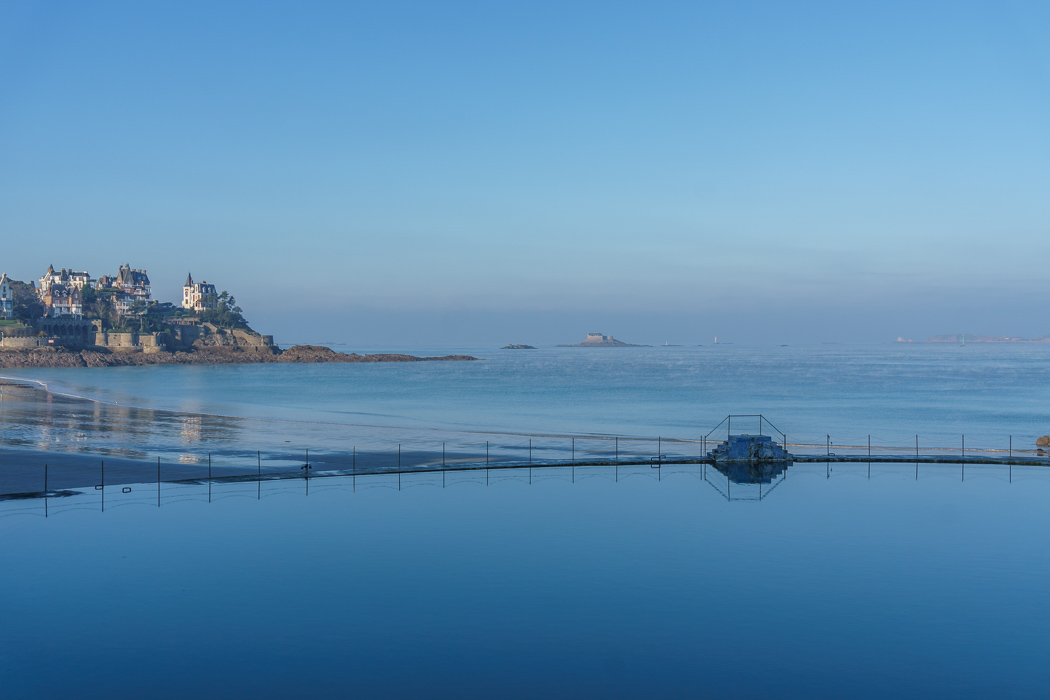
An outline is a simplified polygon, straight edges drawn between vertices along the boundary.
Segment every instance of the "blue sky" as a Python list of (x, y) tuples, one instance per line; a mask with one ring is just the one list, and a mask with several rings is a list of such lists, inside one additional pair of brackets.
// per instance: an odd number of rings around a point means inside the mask
[(594, 329), (638, 342), (709, 342), (713, 334), (740, 342), (877, 341), (947, 332), (1050, 335), (1050, 6), (1045, 3), (204, 3), (0, 3), (0, 267), (16, 278), (38, 277), (49, 263), (111, 274), (123, 261), (149, 270), (157, 296), (175, 300), (187, 270), (236, 294), (254, 325), (284, 341), (342, 341), (360, 346), (571, 341)]

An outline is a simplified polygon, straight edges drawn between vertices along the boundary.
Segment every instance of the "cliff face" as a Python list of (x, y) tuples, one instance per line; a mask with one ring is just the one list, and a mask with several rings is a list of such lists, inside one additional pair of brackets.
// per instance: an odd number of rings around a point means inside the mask
[(461, 361), (478, 359), (470, 356), (456, 355), (437, 357), (421, 357), (398, 354), (385, 354), (363, 355), (338, 353), (328, 348), (317, 346), (294, 346), (283, 352), (275, 346), (220, 346), (197, 347), (187, 351), (149, 353), (92, 349), (78, 351), (60, 347), (0, 351), (0, 368), (144, 366), (148, 365), (265, 363), (276, 362), (301, 363), (335, 362), (344, 363), (442, 361)]

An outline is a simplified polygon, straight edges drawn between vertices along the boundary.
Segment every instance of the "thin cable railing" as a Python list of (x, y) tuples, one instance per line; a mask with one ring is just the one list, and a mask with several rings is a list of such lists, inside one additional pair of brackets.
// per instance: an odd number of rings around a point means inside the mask
[(748, 416), (728, 416), (713, 429), (694, 438), (579, 434), (407, 431), (390, 432), (389, 441), (377, 438), (374, 430), (358, 444), (353, 434), (342, 436), (340, 449), (308, 447), (252, 449), (190, 444), (180, 451), (149, 454), (141, 449), (110, 454), (17, 449), (11, 446), (0, 451), (0, 500), (97, 487), (109, 494), (109, 488), (129, 484), (186, 484), (274, 480), (316, 475), (425, 472), (457, 469), (465, 471), (533, 466), (568, 467), (632, 465), (658, 469), (668, 465), (710, 462), (710, 453), (733, 432), (758, 430), (781, 443), (796, 461), (917, 461), (1050, 465), (1050, 449), (1034, 447), (1035, 437), (1002, 436), (994, 445), (988, 437), (974, 440), (960, 433), (957, 444), (950, 446), (942, 436), (926, 440), (920, 433), (913, 436), (805, 434), (794, 441), (759, 414)]
[(306, 496), (337, 491), (352, 493), (377, 489), (398, 491), (421, 488), (487, 487), (515, 483), (526, 486), (553, 481), (571, 484), (597, 479), (612, 482), (643, 480), (678, 483), (683, 479), (707, 485), (727, 501), (759, 502), (788, 487), (788, 481), (846, 479), (854, 481), (887, 478), (893, 481), (921, 480), (999, 483), (1050, 479), (1050, 469), (1034, 464), (1008, 467), (966, 463), (956, 464), (957, 470), (945, 465), (913, 466), (890, 462), (872, 470), (872, 464), (799, 464), (752, 470), (745, 475), (736, 469), (749, 469), (703, 462), (691, 464), (666, 464), (658, 471), (639, 464), (603, 465), (563, 465), (471, 467), (393, 472), (267, 476), (218, 477), (190, 481), (124, 485), (106, 483), (102, 489), (80, 488), (65, 494), (49, 493), (14, 499), (0, 499), (0, 519), (19, 516), (46, 517), (76, 511), (120, 512), (134, 509), (157, 508), (183, 503), (221, 504), (233, 500), (260, 500), (284, 496)]

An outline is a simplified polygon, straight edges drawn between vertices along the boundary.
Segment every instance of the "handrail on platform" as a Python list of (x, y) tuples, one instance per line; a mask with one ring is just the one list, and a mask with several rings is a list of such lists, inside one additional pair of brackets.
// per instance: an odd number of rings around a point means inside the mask
[(781, 441), (786, 443), (786, 434), (781, 431), (772, 424), (769, 420), (765, 418), (763, 414), (730, 414), (703, 437), (708, 438), (724, 424), (728, 423), (727, 428), (727, 434), (731, 434), (731, 422), (733, 418), (759, 418), (759, 435), (762, 435), (763, 423), (769, 426), (772, 430), (780, 435)]

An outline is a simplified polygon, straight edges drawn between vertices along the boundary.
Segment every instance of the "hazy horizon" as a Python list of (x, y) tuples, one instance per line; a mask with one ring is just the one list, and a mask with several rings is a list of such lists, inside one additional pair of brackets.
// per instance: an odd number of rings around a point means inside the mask
[(1050, 333), (1046, 260), (1050, 259), (1050, 89), (1050, 7), (1037, 3), (887, 3), (861, 8), (814, 3), (721, 5), (600, 3), (471, 3), (354, 5), (121, 3), (55, 5), (27, 2), (0, 7), (0, 239), (0, 270), (17, 279), (38, 279), (49, 264), (114, 275), (120, 263), (149, 270), (156, 299), (178, 302), (187, 271), (234, 294), (254, 328), (284, 341), (342, 342), (360, 346), (571, 343), (596, 330), (636, 344), (756, 343), (883, 342), (953, 333), (1031, 337)]

